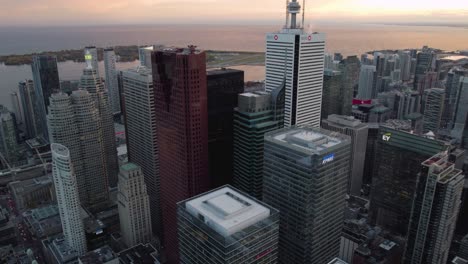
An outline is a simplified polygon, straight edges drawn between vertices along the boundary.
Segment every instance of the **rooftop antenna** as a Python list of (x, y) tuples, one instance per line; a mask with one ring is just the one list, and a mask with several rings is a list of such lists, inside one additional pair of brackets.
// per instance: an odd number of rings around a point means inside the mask
[(303, 0), (303, 6), (302, 19), (302, 23), (301, 25), (304, 30), (305, 26), (305, 0)]
[(286, 19), (285, 28), (288, 28), (289, 24), (289, 15), (288, 8), (289, 0), (286, 0)]

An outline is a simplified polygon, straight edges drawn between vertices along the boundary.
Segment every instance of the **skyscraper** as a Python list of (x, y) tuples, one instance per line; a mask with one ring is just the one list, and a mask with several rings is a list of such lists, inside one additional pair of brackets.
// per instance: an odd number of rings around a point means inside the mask
[(358, 91), (359, 79), (361, 64), (357, 56), (349, 56), (342, 60), (341, 60), (338, 66), (342, 74), (342, 92), (341, 99), (339, 103), (340, 106), (339, 111), (337, 114), (342, 115), (351, 115), (352, 111), (352, 100)]
[(332, 131), (335, 131), (350, 136), (352, 145), (351, 152), (351, 167), (348, 182), (348, 193), (356, 196), (360, 196), (363, 182), (364, 164), (366, 156), (366, 152), (368, 133), (368, 125), (363, 123), (351, 116), (330, 115), (327, 119), (322, 121), (322, 128)]
[(60, 86), (57, 63), (57, 60), (55, 56), (37, 55), (38, 56), (33, 56), (31, 65), (32, 69), (33, 81), (36, 99), (35, 102), (35, 111), (37, 115), (35, 120), (37, 129), (37, 136), (42, 136), (46, 140), (48, 140), (47, 118), (49, 102), (49, 98), (52, 94), (60, 91)]
[(254, 197), (261, 200), (263, 191), (263, 167), (264, 135), (266, 132), (273, 131), (283, 127), (282, 107), (284, 106), (284, 84), (281, 90), (276, 93), (259, 92), (239, 94), (238, 106), (235, 110), (234, 119), (234, 148), (233, 157), (234, 161), (233, 174), (233, 180), (234, 186)]
[(227, 185), (178, 203), (178, 232), (180, 244), (180, 263), (208, 263), (212, 264), (245, 263), (277, 263), (278, 245), (279, 211)]
[(10, 95), (12, 106), (12, 113), (14, 114), (16, 122), (18, 125), (22, 123), (23, 123), (23, 115), (21, 107), (20, 100), (19, 96), (17, 92), (11, 92)]
[(35, 110), (36, 102), (36, 98), (33, 84), (33, 80), (26, 80), (19, 83), (19, 87), (18, 87), (21, 100), (21, 103), (24, 115), (24, 121), (27, 137), (28, 138), (35, 138), (38, 134), (38, 128), (36, 122), (36, 120), (40, 117), (36, 116), (39, 114)]
[(461, 197), (464, 184), (464, 177), (459, 169), (455, 169), (454, 164), (448, 162), (448, 154), (440, 153), (423, 162), (418, 181), (415, 199), (413, 203), (405, 257), (405, 263), (417, 264), (420, 263), (431, 263), (436, 264), (443, 263), (447, 263), (450, 248), (460, 207)]
[(95, 69), (97, 77), (100, 78), (99, 76), (99, 72), (98, 61), (99, 61), (98, 52), (97, 48), (94, 46), (88, 46), (84, 48), (84, 53), (85, 61), (90, 61), (91, 68)]
[(50, 102), (48, 119), (50, 139), (52, 143), (58, 143), (66, 146), (69, 150), (74, 166), (77, 179), (78, 188), (81, 204), (86, 207), (90, 208), (108, 200), (108, 183), (106, 171), (106, 163), (103, 142), (103, 135), (99, 113), (94, 100), (90, 93), (84, 90), (73, 91), (72, 96), (62, 93), (53, 94), (50, 98)]
[(457, 94), (455, 107), (454, 118), (453, 124), (454, 124), (452, 135), (456, 138), (461, 140), (463, 132), (464, 124), (468, 115), (468, 77), (462, 77), (459, 84)]
[(163, 220), (163, 243), (169, 263), (179, 263), (178, 252), (176, 203), (203, 192), (209, 188), (208, 165), (208, 132), (207, 99), (206, 66), (206, 52), (197, 50), (193, 45), (183, 49), (174, 48), (156, 51), (152, 53), (152, 66), (155, 95), (157, 136), (159, 152), (161, 189), (161, 204)]
[[(343, 72), (329, 69), (325, 69), (324, 71), (323, 90), (322, 103), (321, 116), (322, 120), (327, 118), (330, 114), (337, 114), (341, 111), (338, 110), (342, 107), (342, 100), (343, 96), (342, 89), (342, 73)], [(352, 94), (351, 97), (352, 100)]]
[(127, 247), (132, 247), (142, 243), (144, 244), (150, 242), (152, 234), (149, 199), (143, 174), (141, 168), (137, 165), (133, 163), (128, 163), (120, 167), (120, 170), (118, 184), (118, 205), (120, 224), (120, 228), (123, 240)]
[(148, 46), (144, 47), (140, 47), (138, 51), (139, 51), (139, 56), (140, 64), (141, 66), (145, 66), (146, 68), (151, 69), (152, 65), (151, 60), (151, 53), (154, 49), (156, 47), (152, 46)]
[(213, 188), (232, 183), (233, 157), (233, 124), (234, 108), (237, 107), (238, 97), (244, 90), (244, 72), (239, 70), (229, 69), (222, 68), (218, 70), (211, 70), (207, 72), (208, 118), (208, 140), (209, 162), (209, 172), (212, 189)]
[(374, 88), (375, 86), (375, 81), (376, 67), (371, 65), (363, 65), (360, 72), (359, 79), (358, 93), (357, 97), (361, 99), (374, 99), (377, 94), (377, 93)]
[(19, 149), (18, 140), (17, 127), (14, 115), (10, 112), (4, 106), (0, 105), (0, 151), (9, 163), (13, 163), (17, 161), (19, 157)]
[(456, 107), (457, 95), (460, 85), (460, 79), (464, 77), (464, 76), (468, 76), (468, 70), (461, 68), (453, 68), (447, 73), (446, 86), (446, 92), (444, 108), (444, 112), (442, 120), (442, 127), (451, 129), (453, 126), (454, 116)]
[(371, 222), (380, 226), (396, 234), (405, 235), (407, 233), (413, 199), (416, 190), (417, 178), (421, 163), (432, 156), (448, 149), (448, 145), (444, 142), (430, 139), (423, 136), (392, 128), (386, 125), (381, 125), (376, 150), (374, 169), (374, 176), (372, 180), (369, 215)]
[(280, 216), (279, 263), (327, 263), (339, 254), (340, 242), (345, 206), (344, 200), (347, 192), (347, 184), (350, 167), (350, 140), (348, 136), (318, 128), (314, 128), (310, 126), (299, 126), (270, 132), (265, 135), (264, 168), (264, 184), (263, 201), (279, 210)]
[(160, 196), (159, 151), (158, 153), (157, 135), (155, 94), (153, 86), (153, 79), (151, 70), (143, 66), (122, 71), (122, 75), (123, 92), (122, 97), (126, 131), (126, 137), (129, 161), (140, 166), (143, 172), (144, 177), (150, 201), (152, 231), (161, 237), (162, 227)]
[(445, 90), (438, 88), (432, 88), (425, 91), (424, 109), (423, 120), (423, 132), (426, 133), (430, 131), (436, 134), (438, 133), (440, 126), (444, 107), (445, 97)]
[(93, 65), (94, 65), (94, 56), (91, 56), (91, 53), (86, 53), (86, 66), (80, 79), (80, 88), (88, 91), (95, 101), (95, 105), (98, 111), (98, 116), (100, 120), (102, 131), (102, 137), (105, 155), (106, 176), (111, 187), (117, 187), (118, 163), (115, 133), (114, 122), (108, 95), (104, 90), (104, 86), (101, 79)]
[(113, 48), (105, 48), (104, 51), (104, 55), (105, 77), (105, 82), (110, 101), (111, 110), (113, 114), (117, 114), (121, 112), (121, 103), (116, 68), (116, 57), (115, 52)]
[(75, 173), (70, 151), (64, 145), (53, 143), (51, 144), (52, 158), (52, 171), (55, 189), (64, 238), (70, 248), (74, 249), (79, 255), (84, 255), (87, 251), (87, 247), (84, 226), (81, 216), (81, 211), (77, 180)]
[[(325, 35), (318, 33), (309, 34), (304, 31), (303, 26), (298, 23), (296, 18), (300, 11), (301, 7), (297, 0), (288, 3), (287, 11), (287, 22), (285, 27), (280, 32), (267, 34), (266, 39), (266, 59), (265, 63), (266, 71), (266, 91), (271, 92), (283, 83), (286, 78), (284, 125), (287, 127), (294, 125), (305, 124), (310, 124), (316, 127), (320, 127), (320, 121), (322, 98), (325, 41)], [(289, 16), (292, 20), (288, 21)]]

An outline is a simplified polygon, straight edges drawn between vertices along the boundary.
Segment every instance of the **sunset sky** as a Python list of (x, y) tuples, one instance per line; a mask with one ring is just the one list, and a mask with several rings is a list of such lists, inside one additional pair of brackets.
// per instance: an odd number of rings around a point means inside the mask
[[(280, 23), (284, 17), (285, 0), (139, 0), (0, 0), (0, 26), (61, 25), (118, 24), (178, 24), (197, 23), (230, 24), (271, 24)], [(444, 23), (468, 23), (468, 0), (453, 0), (447, 1), (433, 0), (308, 0), (306, 4), (306, 19), (308, 23), (316, 21), (346, 22), (350, 21), (363, 22), (389, 22), (400, 23), (415, 22)]]

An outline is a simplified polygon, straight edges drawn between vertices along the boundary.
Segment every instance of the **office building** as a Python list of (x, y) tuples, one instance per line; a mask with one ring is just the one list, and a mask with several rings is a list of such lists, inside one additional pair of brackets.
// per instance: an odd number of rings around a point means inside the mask
[(117, 256), (108, 245), (102, 247), (95, 250), (89, 252), (83, 256), (78, 259), (78, 264), (119, 264), (119, 261)]
[(37, 136), (42, 136), (47, 142), (48, 140), (47, 118), (49, 102), (49, 98), (52, 94), (60, 91), (60, 86), (57, 63), (57, 60), (55, 56), (39, 55), (33, 57), (31, 66), (32, 68), (33, 82), (35, 93), (35, 104), (34, 111), (36, 114), (35, 119), (37, 131)]
[(0, 151), (3, 156), (9, 163), (13, 163), (17, 161), (20, 157), (18, 139), (18, 134), (16, 120), (13, 113), (12, 113), (4, 106), (0, 105)]
[(401, 77), (402, 81), (409, 81), (411, 78), (411, 56), (410, 51), (405, 51), (399, 50), (398, 53), (400, 65), (399, 67), (401, 71)]
[(462, 77), (459, 84), (457, 94), (453, 123), (454, 125), (452, 133), (452, 136), (460, 140), (461, 141), (462, 136), (465, 122), (468, 115), (468, 77)]
[(283, 87), (279, 87), (274, 93), (258, 92), (240, 94), (238, 107), (235, 109), (234, 120), (234, 150), (233, 155), (234, 163), (233, 172), (234, 176), (233, 181), (235, 187), (258, 199), (262, 199), (263, 187), (263, 167), (264, 133), (276, 130), (283, 127), (283, 118), (282, 114), (284, 103), (284, 84)]
[(426, 133), (430, 131), (437, 134), (440, 128), (441, 121), (444, 107), (445, 97), (445, 90), (438, 88), (432, 88), (425, 91), (424, 105), (423, 124), (423, 132)]
[(206, 52), (197, 50), (193, 45), (183, 49), (176, 48), (160, 50), (152, 53), (152, 66), (155, 94), (157, 138), (158, 142), (160, 166), (161, 203), (163, 224), (163, 244), (166, 250), (166, 255), (169, 263), (179, 263), (178, 252), (176, 203), (203, 192), (209, 189), (208, 164), (208, 125), (207, 102), (206, 61)]
[(356, 96), (358, 92), (359, 78), (360, 74), (361, 64), (357, 56), (349, 56), (342, 60), (341, 60), (338, 66), (340, 71), (342, 72), (342, 93), (340, 103), (340, 111), (336, 114), (343, 115), (351, 115), (352, 107), (352, 99)]
[(106, 171), (102, 129), (98, 111), (93, 98), (90, 93), (84, 90), (73, 91), (72, 96), (62, 93), (53, 94), (50, 99), (49, 113), (48, 118), (50, 139), (52, 143), (60, 143), (68, 148), (74, 165), (77, 181), (81, 204), (86, 207), (92, 207), (100, 203), (108, 200), (108, 184)]
[(401, 130), (398, 126), (381, 125), (378, 138), (374, 163), (374, 176), (372, 180), (372, 186), (370, 200), (369, 218), (371, 223), (378, 225), (396, 234), (407, 235), (409, 221), (413, 202), (413, 197), (416, 191), (417, 177), (422, 162), (436, 154), (448, 149), (448, 145), (444, 142), (435, 140), (416, 134)]
[(94, 54), (93, 56), (86, 50), (86, 66), (80, 79), (80, 88), (88, 91), (95, 101), (95, 105), (98, 111), (98, 116), (100, 120), (102, 132), (102, 140), (104, 148), (104, 154), (106, 169), (106, 175), (110, 187), (116, 187), (117, 185), (118, 166), (117, 151), (115, 135), (115, 131), (112, 113), (108, 95), (104, 90), (104, 86), (101, 79), (98, 74), (96, 68), (93, 68), (94, 60)]
[(120, 230), (124, 242), (128, 247), (132, 247), (138, 244), (150, 242), (152, 235), (149, 199), (141, 167), (133, 163), (128, 163), (120, 167), (120, 170), (118, 184), (118, 205), (120, 224)]
[(20, 100), (19, 96), (17, 92), (11, 92), (10, 95), (11, 100), (12, 112), (14, 115), (16, 122), (17, 125), (19, 125), (23, 123), (23, 115), (21, 107)]
[(422, 51), (417, 54), (415, 70), (414, 89), (418, 91), (422, 95), (425, 88), (430, 88), (434, 87), (427, 84), (432, 78), (430, 73), (428, 76), (428, 73), (433, 72), (435, 68), (436, 55), (433, 50), (427, 47), (423, 47)]
[(233, 123), (234, 109), (238, 103), (238, 95), (244, 92), (244, 72), (239, 70), (222, 68), (218, 70), (211, 70), (207, 72), (208, 118), (208, 141), (209, 163), (209, 172), (212, 189), (213, 188), (232, 183), (233, 159)]
[(124, 264), (147, 263), (156, 264), (160, 264), (158, 257), (158, 252), (152, 245), (148, 243), (149, 244), (140, 244), (131, 248), (130, 248), (118, 253), (119, 259), (119, 263)]
[(25, 128), (26, 136), (29, 139), (33, 138), (37, 136), (39, 131), (37, 126), (36, 121), (39, 117), (37, 112), (35, 111), (36, 103), (36, 99), (33, 82), (32, 80), (27, 80), (19, 82), (18, 90), (20, 95), (21, 101), (21, 106), (23, 110), (24, 124)]
[(52, 165), (53, 176), (59, 211), (62, 224), (63, 235), (67, 244), (80, 255), (86, 254), (87, 249), (86, 240), (83, 222), (81, 218), (80, 211), (81, 211), (77, 180), (75, 173), (70, 151), (64, 145), (53, 143), (51, 148), (53, 159)]
[(460, 85), (460, 81), (464, 76), (468, 76), (468, 70), (466, 69), (456, 67), (453, 68), (447, 73), (446, 84), (445, 83), (446, 88), (445, 90), (446, 92), (444, 108), (444, 113), (442, 119), (442, 127), (451, 129), (453, 126), (454, 117), (456, 106), (457, 98), (457, 94), (459, 90)]
[(280, 211), (279, 263), (327, 263), (339, 254), (341, 235), (344, 217), (345, 204), (350, 166), (351, 144), (349, 137), (338, 133), (310, 126), (298, 126), (270, 132), (265, 135), (264, 166), (264, 182), (263, 201)]
[(112, 114), (119, 114), (121, 111), (121, 105), (120, 94), (118, 84), (117, 74), (116, 67), (116, 57), (115, 52), (113, 48), (105, 48), (104, 51), (104, 56), (105, 78), (105, 82), (110, 103), (111, 109)]
[(150, 208), (152, 228), (153, 232), (160, 236), (162, 231), (162, 225), (160, 200), (159, 154), (158, 149), (156, 127), (156, 108), (153, 85), (153, 79), (151, 70), (143, 66), (132, 69), (125, 70), (121, 72), (123, 88), (123, 92), (122, 96), (125, 125), (126, 139), (129, 161), (140, 166), (143, 173), (150, 201)]
[(178, 203), (178, 232), (180, 244), (180, 263), (208, 263), (212, 264), (231, 263), (277, 263), (278, 253), (279, 211), (227, 185)]
[(98, 61), (99, 61), (98, 50), (95, 46), (88, 46), (84, 48), (84, 53), (85, 61), (90, 61), (91, 68), (95, 69), (97, 77), (98, 78), (100, 78), (99, 72)]
[(447, 263), (450, 248), (460, 207), (461, 197), (465, 180), (461, 170), (456, 169), (453, 163), (448, 162), (448, 154), (440, 153), (428, 159), (422, 163), (421, 170), (418, 176), (417, 190), (412, 208), (405, 259), (405, 263), (410, 263), (414, 264), (421, 263)]
[(366, 156), (367, 141), (368, 135), (368, 125), (363, 123), (351, 116), (328, 115), (328, 119), (322, 121), (322, 128), (332, 131), (347, 135), (351, 137), (351, 168), (348, 180), (348, 193), (352, 195), (360, 196), (363, 183), (364, 164)]
[[(330, 114), (338, 114), (342, 111), (339, 110), (343, 107), (343, 98), (344, 100), (342, 89), (342, 72), (336, 70), (324, 69), (323, 92), (322, 101), (321, 118), (322, 120), (327, 118)], [(350, 99), (352, 100), (352, 94)]]
[(325, 35), (318, 33), (309, 34), (304, 31), (303, 26), (297, 22), (297, 16), (300, 12), (301, 6), (296, 0), (292, 0), (287, 7), (287, 25), (279, 32), (267, 34), (266, 39), (266, 59), (265, 63), (266, 71), (266, 76), (265, 85), (266, 91), (271, 92), (283, 83), (286, 78), (284, 121), (286, 127), (302, 124), (310, 124), (316, 127), (320, 127), (320, 121), (322, 98), (325, 42)]
[(459, 251), (458, 256), (461, 256), (460, 257), (468, 260), (468, 234), (464, 236), (460, 243), (460, 247)]
[(11, 193), (12, 197), (15, 202), (16, 208), (20, 211), (26, 209), (30, 209), (35, 207), (42, 203), (49, 203), (55, 201), (53, 181), (51, 175), (46, 175), (48, 176), (36, 177), (31, 179), (20, 181), (13, 181), (8, 183), (8, 187)]
[(372, 65), (363, 65), (361, 68), (359, 77), (358, 92), (357, 98), (362, 99), (374, 99), (377, 94), (375, 90), (374, 89), (374, 82), (376, 71), (376, 67)]
[(153, 50), (154, 52), (155, 46), (151, 45), (151, 46), (140, 47), (138, 51), (139, 51), (139, 57), (140, 65), (145, 67), (149, 69), (151, 69), (152, 65), (151, 58), (151, 54)]

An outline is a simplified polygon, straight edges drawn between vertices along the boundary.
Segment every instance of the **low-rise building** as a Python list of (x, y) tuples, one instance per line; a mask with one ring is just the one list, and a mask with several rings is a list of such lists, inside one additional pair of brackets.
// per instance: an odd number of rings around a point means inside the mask
[(94, 250), (87, 253), (83, 256), (78, 259), (78, 263), (81, 264), (118, 264), (119, 260), (117, 256), (108, 245)]
[(140, 244), (128, 249), (123, 251), (118, 254), (120, 263), (123, 264), (160, 264), (158, 257), (158, 251), (150, 244)]
[(45, 206), (24, 212), (23, 216), (32, 234), (39, 238), (44, 238), (49, 236), (56, 235), (62, 232), (62, 228), (61, 221), (58, 208), (56, 204)]
[(42, 204), (48, 204), (51, 202), (56, 200), (55, 195), (54, 186), (51, 175), (39, 177), (22, 181), (15, 181), (8, 184), (10, 190), (14, 200), (16, 204), (17, 209), (21, 211), (28, 208), (35, 208)]

